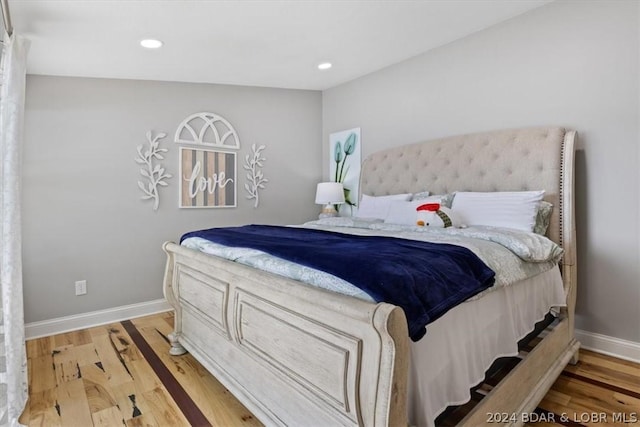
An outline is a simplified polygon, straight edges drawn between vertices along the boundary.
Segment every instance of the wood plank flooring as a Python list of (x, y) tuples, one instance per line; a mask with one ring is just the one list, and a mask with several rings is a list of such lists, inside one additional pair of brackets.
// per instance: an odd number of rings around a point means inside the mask
[(169, 312), (161, 314), (28, 341), (27, 347), (30, 399), (20, 421), (28, 426), (192, 426), (253, 426), (262, 425), (237, 400), (190, 355), (175, 357), (168, 355), (169, 345), (166, 336), (173, 328), (173, 314)]
[[(189, 354), (177, 357), (168, 355), (169, 344), (165, 336), (173, 329), (173, 313), (160, 314), (28, 341), (27, 346), (30, 402), (19, 421), (30, 426), (60, 426), (65, 427), (108, 426), (256, 426), (261, 424), (234, 397)], [(575, 366), (568, 366), (530, 418), (529, 426), (564, 426), (640, 425), (640, 364), (629, 362), (587, 351), (581, 351), (581, 361)], [(455, 413), (440, 420), (442, 425), (455, 425)]]

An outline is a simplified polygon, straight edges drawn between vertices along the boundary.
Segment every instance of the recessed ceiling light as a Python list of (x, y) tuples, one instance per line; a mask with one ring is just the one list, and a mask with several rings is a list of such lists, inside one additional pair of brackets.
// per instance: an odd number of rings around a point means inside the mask
[(332, 64), (328, 62), (323, 62), (325, 63), (321, 63), (318, 65), (318, 69), (322, 70), (326, 70), (331, 68), (332, 66)]
[(145, 39), (140, 41), (140, 45), (143, 47), (150, 49), (155, 49), (159, 48), (163, 46), (163, 42), (159, 40), (155, 39)]

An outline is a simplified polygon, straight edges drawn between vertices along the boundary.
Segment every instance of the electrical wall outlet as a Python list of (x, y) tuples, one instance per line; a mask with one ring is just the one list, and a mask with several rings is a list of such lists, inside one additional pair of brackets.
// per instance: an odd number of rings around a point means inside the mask
[(87, 282), (86, 280), (82, 280), (80, 281), (76, 281), (75, 284), (75, 294), (76, 296), (83, 295), (87, 293)]

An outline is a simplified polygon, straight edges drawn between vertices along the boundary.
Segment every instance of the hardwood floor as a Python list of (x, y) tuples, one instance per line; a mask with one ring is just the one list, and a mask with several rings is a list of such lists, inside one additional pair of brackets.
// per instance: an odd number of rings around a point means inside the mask
[(175, 357), (168, 355), (169, 345), (165, 337), (173, 329), (173, 313), (161, 314), (33, 340), (27, 342), (30, 399), (21, 419), (22, 423), (31, 426), (206, 426), (251, 426), (262, 425), (237, 400), (190, 355)]
[[(169, 345), (165, 336), (172, 330), (173, 314), (169, 312), (156, 315), (28, 341), (27, 346), (30, 399), (20, 422), (30, 426), (225, 426), (255, 426), (261, 424), (226, 389), (189, 355), (174, 357), (168, 354)], [(582, 350), (580, 363), (566, 369), (543, 400), (527, 425), (550, 426), (640, 425), (640, 364), (630, 362)], [(455, 425), (455, 416), (445, 418), (442, 425)]]
[[(564, 413), (567, 422), (560, 425), (640, 425), (640, 364), (626, 361), (587, 351), (581, 351), (580, 362), (576, 365), (567, 367), (540, 404), (539, 407), (554, 414), (559, 421)], [(550, 423), (546, 425), (559, 425)]]

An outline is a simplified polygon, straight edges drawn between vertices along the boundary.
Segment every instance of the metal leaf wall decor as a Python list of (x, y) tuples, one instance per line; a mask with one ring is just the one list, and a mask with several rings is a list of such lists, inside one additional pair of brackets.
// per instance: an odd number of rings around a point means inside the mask
[(254, 143), (251, 147), (252, 151), (252, 155), (248, 154), (245, 157), (245, 161), (243, 168), (248, 171), (246, 175), (247, 181), (244, 186), (245, 189), (249, 194), (245, 197), (250, 200), (255, 199), (254, 208), (259, 207), (259, 194), (260, 190), (264, 189), (268, 179), (264, 177), (263, 173), (261, 169), (264, 165), (265, 157), (263, 157), (262, 152), (267, 146), (261, 144), (258, 148)]
[(143, 153), (143, 145), (138, 145), (137, 150), (138, 156), (135, 160), (138, 164), (146, 166), (140, 169), (140, 173), (149, 182), (138, 181), (138, 186), (143, 193), (142, 200), (154, 200), (153, 210), (156, 211), (159, 206), (159, 199), (158, 186), (167, 186), (165, 179), (172, 178), (171, 174), (166, 173), (165, 168), (159, 163), (154, 163), (154, 160), (164, 160), (164, 156), (160, 153), (165, 153), (169, 150), (164, 148), (159, 148), (159, 140), (166, 137), (166, 133), (161, 132), (153, 137), (152, 131), (148, 131), (146, 135), (149, 146)]

